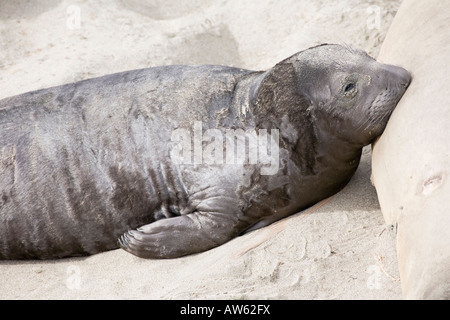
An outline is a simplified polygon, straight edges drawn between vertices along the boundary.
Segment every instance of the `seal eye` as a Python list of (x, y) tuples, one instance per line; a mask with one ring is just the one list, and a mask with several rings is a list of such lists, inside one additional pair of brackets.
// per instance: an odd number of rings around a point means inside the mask
[(349, 83), (345, 86), (344, 91), (344, 93), (348, 93), (349, 92), (355, 88), (355, 84), (353, 83)]

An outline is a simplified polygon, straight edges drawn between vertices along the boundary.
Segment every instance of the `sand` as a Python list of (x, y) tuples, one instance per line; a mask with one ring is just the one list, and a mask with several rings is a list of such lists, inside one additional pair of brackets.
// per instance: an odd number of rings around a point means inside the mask
[[(0, 0), (0, 98), (38, 89), (125, 70), (170, 64), (221, 64), (263, 71), (293, 53), (321, 43), (345, 43), (363, 49), (376, 57), (400, 1), (377, 0), (319, 1), (279, 0), (238, 1), (110, 0), (94, 1), (68, 0), (14, 1)], [(395, 247), (396, 231), (384, 222), (375, 191), (370, 182), (370, 147), (366, 147), (358, 172), (341, 192), (309, 209), (260, 230), (247, 234), (208, 252), (172, 260), (142, 260), (119, 249), (89, 257), (65, 259), (56, 261), (0, 261), (0, 299), (401, 299), (401, 293)]]

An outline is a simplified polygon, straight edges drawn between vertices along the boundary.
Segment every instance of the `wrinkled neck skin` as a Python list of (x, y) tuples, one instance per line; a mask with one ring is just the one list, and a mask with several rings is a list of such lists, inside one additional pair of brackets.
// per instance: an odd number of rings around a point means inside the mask
[(319, 153), (327, 160), (324, 164), (332, 166), (338, 169), (347, 170), (356, 170), (361, 156), (363, 145), (356, 143), (350, 142), (338, 136), (339, 126), (342, 126), (346, 124), (330, 122), (326, 119), (326, 115), (318, 113), (314, 118), (317, 138), (320, 142)]

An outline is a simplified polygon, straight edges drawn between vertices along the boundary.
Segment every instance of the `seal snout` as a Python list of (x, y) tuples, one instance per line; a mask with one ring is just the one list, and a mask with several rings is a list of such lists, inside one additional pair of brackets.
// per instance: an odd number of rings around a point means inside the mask
[(387, 65), (387, 71), (392, 74), (392, 75), (396, 81), (397, 85), (400, 89), (405, 90), (407, 89), (412, 79), (410, 72), (405, 69), (401, 67), (389, 65)]
[(379, 78), (388, 80), (393, 81), (400, 86), (404, 87), (402, 88), (407, 88), (411, 81), (412, 77), (410, 73), (410, 72), (403, 68), (398, 66), (387, 64), (380, 64)]
[(400, 82), (400, 84), (399, 85), (404, 88), (407, 89), (410, 83), (412, 78), (410, 76), (410, 78), (404, 81)]
[(411, 82), (412, 78), (411, 73), (406, 70), (402, 68), (399, 68), (402, 70), (402, 74), (400, 75), (400, 79), (399, 86), (405, 90), (406, 90)]

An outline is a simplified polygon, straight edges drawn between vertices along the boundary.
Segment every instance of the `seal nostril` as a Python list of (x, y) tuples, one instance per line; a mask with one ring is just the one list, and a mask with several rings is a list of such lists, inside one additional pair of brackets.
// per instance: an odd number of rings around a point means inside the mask
[(406, 75), (403, 80), (401, 84), (402, 87), (406, 88), (410, 85), (412, 78), (410, 73), (408, 72), (407, 71)]
[(410, 80), (405, 80), (407, 81), (404, 81), (400, 83), (400, 87), (402, 87), (406, 89), (409, 85), (410, 84)]

